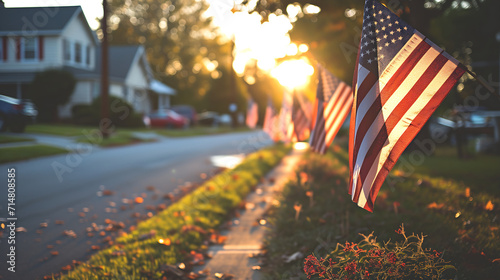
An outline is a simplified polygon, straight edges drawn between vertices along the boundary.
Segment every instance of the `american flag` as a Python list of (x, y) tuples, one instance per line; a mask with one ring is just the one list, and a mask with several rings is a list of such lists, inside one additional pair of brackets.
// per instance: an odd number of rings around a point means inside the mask
[(353, 98), (351, 87), (331, 74), (328, 70), (319, 65), (318, 66), (318, 83), (316, 101), (316, 118), (314, 128), (310, 140), (310, 145), (311, 149), (319, 153), (324, 154), (327, 148), (332, 142), (338, 131), (344, 122), (352, 106)]
[(274, 141), (278, 141), (279, 139), (278, 131), (277, 126), (277, 115), (276, 111), (273, 106), (271, 99), (269, 99), (268, 102), (266, 109), (264, 121), (263, 126), (263, 131), (267, 133)]
[(255, 128), (258, 120), (258, 108), (257, 103), (255, 103), (251, 98), (248, 103), (247, 110), (246, 121), (246, 125), (250, 128)]
[(379, 2), (372, 0), (366, 0), (364, 14), (362, 34), (353, 82), (355, 95), (351, 119), (349, 143), (350, 171), (350, 184), (349, 191), (353, 201), (366, 210), (373, 211), (374, 202), (383, 182), (399, 157), (464, 72), (465, 68), (456, 60), (394, 14)]
[(293, 100), (292, 95), (285, 90), (283, 94), (282, 106), (280, 111), (279, 118), (279, 129), (280, 139), (284, 142), (288, 142), (292, 141), (293, 131), (292, 115), (293, 107), (292, 109), (293, 104)]
[(294, 91), (293, 98), (293, 109), (292, 114), (293, 128), (293, 132), (292, 141), (302, 141), (306, 140), (309, 136), (310, 132), (310, 111), (307, 107), (306, 103), (298, 93)]

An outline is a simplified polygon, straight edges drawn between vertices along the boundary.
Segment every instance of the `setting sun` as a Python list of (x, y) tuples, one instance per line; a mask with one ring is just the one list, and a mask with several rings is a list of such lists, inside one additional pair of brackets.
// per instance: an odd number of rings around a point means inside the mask
[(308, 82), (309, 78), (314, 72), (314, 68), (303, 59), (298, 59), (296, 60), (292, 60), (284, 61), (271, 71), (271, 75), (278, 80), (280, 84), (290, 89), (296, 88), (304, 85)]

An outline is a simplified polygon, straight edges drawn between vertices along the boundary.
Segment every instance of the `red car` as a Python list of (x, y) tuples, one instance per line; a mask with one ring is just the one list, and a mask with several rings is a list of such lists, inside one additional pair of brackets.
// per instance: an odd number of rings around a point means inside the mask
[(173, 111), (168, 109), (159, 111), (153, 113), (148, 116), (149, 120), (149, 125), (152, 127), (179, 128), (186, 128), (189, 124), (189, 120)]

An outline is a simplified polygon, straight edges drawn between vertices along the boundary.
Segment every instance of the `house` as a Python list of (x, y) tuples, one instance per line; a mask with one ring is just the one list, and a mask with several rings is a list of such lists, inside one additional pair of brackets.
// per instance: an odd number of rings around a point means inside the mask
[[(71, 108), (77, 104), (90, 104), (100, 93), (100, 69), (101, 61), (99, 40), (88, 24), (80, 6), (56, 7), (6, 8), (0, 0), (0, 93), (10, 96), (20, 98), (26, 98), (27, 87), (37, 73), (52, 68), (63, 69), (72, 73), (78, 81), (69, 103), (59, 108), (59, 117), (66, 118), (71, 116)], [(112, 46), (109, 50), (109, 68), (110, 94), (124, 99), (131, 103), (136, 111), (140, 113), (149, 113), (152, 108), (152, 98), (158, 97), (160, 104), (169, 104), (169, 97), (174, 94), (174, 90), (166, 90), (167, 86), (155, 80), (146, 57), (144, 48), (140, 46)]]

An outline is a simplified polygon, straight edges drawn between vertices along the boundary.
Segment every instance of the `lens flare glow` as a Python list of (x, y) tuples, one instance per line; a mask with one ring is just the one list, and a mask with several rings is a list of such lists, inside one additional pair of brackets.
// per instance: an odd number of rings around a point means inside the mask
[(271, 71), (271, 75), (278, 80), (280, 84), (290, 89), (298, 88), (305, 85), (314, 72), (314, 68), (310, 65), (303, 59), (299, 59), (293, 60), (284, 61)]

